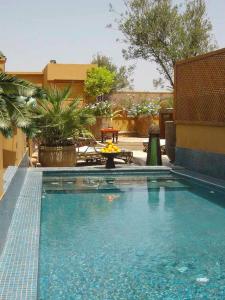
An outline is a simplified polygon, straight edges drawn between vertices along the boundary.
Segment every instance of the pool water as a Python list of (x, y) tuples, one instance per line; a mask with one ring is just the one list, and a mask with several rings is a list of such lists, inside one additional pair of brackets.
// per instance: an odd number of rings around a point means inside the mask
[(118, 299), (123, 300), (170, 299), (225, 299), (225, 194), (221, 191), (205, 185), (201, 185), (189, 180), (176, 177), (168, 173), (163, 174), (142, 175), (90, 176), (48, 176), (43, 178), (43, 189), (41, 219), (39, 282), (39, 290), (38, 299), (63, 299), (102, 300)]

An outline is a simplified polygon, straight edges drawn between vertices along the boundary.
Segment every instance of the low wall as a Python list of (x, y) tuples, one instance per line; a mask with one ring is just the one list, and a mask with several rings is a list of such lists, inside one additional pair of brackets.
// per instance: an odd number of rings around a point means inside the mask
[(152, 123), (159, 125), (159, 121), (157, 117), (155, 118), (150, 117), (152, 116), (147, 116), (143, 117), (134, 118), (128, 117), (118, 117), (114, 119), (111, 122), (110, 118), (97, 118), (96, 124), (92, 126), (90, 130), (97, 140), (101, 138), (100, 130), (103, 128), (110, 126), (119, 130), (120, 134), (126, 134), (134, 136), (144, 137), (148, 137), (148, 135), (149, 129)]
[(125, 117), (121, 118), (115, 118), (112, 123), (114, 128), (118, 129), (120, 131), (125, 132), (132, 133), (136, 132), (136, 122), (135, 118), (130, 118)]
[(124, 107), (130, 104), (139, 103), (143, 101), (156, 99), (163, 100), (168, 99), (173, 97), (173, 93), (171, 92), (166, 91), (164, 92), (147, 92), (129, 91), (122, 91), (118, 92), (114, 92), (114, 93), (110, 95), (110, 99), (113, 103), (116, 106), (120, 107)]
[(176, 134), (177, 138), (176, 147), (176, 164), (184, 167), (188, 169), (196, 171), (211, 176), (218, 178), (225, 178), (225, 126), (214, 126), (187, 124), (176, 124)]

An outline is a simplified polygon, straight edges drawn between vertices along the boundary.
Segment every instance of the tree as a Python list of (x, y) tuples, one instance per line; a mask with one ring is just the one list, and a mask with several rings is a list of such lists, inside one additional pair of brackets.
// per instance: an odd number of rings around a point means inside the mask
[(163, 83), (162, 76), (173, 89), (174, 85), (173, 72), (176, 61), (205, 53), (212, 50), (216, 47), (212, 37), (212, 25), (206, 14), (206, 6), (204, 0), (188, 0), (184, 6), (173, 5), (172, 0), (124, 0), (126, 8), (126, 12), (117, 19), (118, 28), (124, 35), (127, 48), (123, 50), (123, 54), (126, 59), (132, 59), (141, 58), (147, 60), (153, 61), (157, 64), (159, 73), (162, 77), (155, 83)]
[(104, 67), (108, 70), (115, 73), (115, 81), (112, 88), (112, 91), (117, 91), (125, 88), (132, 89), (132, 81), (131, 77), (134, 69), (134, 66), (128, 66), (130, 67), (122, 66), (118, 67), (114, 64), (112, 62), (111, 58), (104, 55), (102, 55), (98, 53), (98, 54), (93, 57), (92, 64), (97, 64), (99, 68), (100, 67)]
[(105, 94), (109, 94), (110, 93), (115, 82), (115, 73), (111, 71), (104, 67), (96, 67), (98, 68), (93, 68), (89, 71), (87, 73), (87, 78), (85, 82), (85, 91), (86, 91), (88, 95), (96, 97), (100, 99), (102, 99)]
[(10, 76), (4, 73), (0, 73), (0, 132), (6, 137), (11, 137), (13, 134), (13, 128), (17, 127), (22, 129), (26, 133), (30, 135), (33, 134), (31, 130), (33, 118), (33, 109), (36, 102), (36, 97), (38, 97), (42, 94), (42, 90), (36, 87), (32, 84), (24, 80), (19, 79), (13, 76)]

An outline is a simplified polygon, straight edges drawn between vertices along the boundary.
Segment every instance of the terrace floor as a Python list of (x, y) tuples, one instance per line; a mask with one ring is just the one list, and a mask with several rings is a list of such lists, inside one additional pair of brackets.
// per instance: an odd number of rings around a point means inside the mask
[[(143, 142), (147, 142), (148, 140), (148, 138), (133, 137), (129, 137), (119, 136), (118, 145), (121, 149), (124, 149), (129, 150), (133, 152), (134, 160), (134, 164), (143, 166), (144, 165), (146, 164), (147, 153), (143, 151), (144, 147), (143, 146)], [(165, 166), (172, 167), (172, 165), (169, 160), (167, 156), (168, 155), (162, 155), (162, 164)]]
[[(129, 137), (119, 136), (118, 145), (120, 149), (124, 149), (133, 152), (133, 164), (131, 165), (145, 166), (146, 164), (147, 153), (143, 151), (144, 149), (143, 142), (148, 142), (148, 138), (133, 137)], [(173, 163), (172, 165), (169, 160), (167, 155), (162, 155), (162, 165), (165, 166), (169, 167), (173, 167)], [(124, 160), (119, 159), (115, 159), (115, 162), (120, 165), (126, 167), (129, 165), (125, 164)], [(86, 161), (80, 160), (82, 161), (78, 161), (78, 166), (81, 167), (86, 167), (87, 165)], [(38, 154), (37, 151), (33, 153), (34, 157), (37, 157)], [(97, 141), (103, 146), (106, 144), (102, 144), (101, 141)], [(92, 149), (91, 147), (90, 150)], [(93, 150), (94, 152), (94, 147)]]

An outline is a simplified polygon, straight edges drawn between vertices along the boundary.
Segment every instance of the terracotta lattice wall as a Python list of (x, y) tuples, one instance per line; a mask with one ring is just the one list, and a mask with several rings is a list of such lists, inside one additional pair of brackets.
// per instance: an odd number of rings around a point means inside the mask
[(175, 75), (175, 109), (176, 113), (175, 118), (178, 124), (184, 123), (192, 123), (204, 125), (212, 125), (216, 126), (220, 125), (225, 126), (225, 49), (219, 50), (184, 61), (179, 62), (176, 64)]

